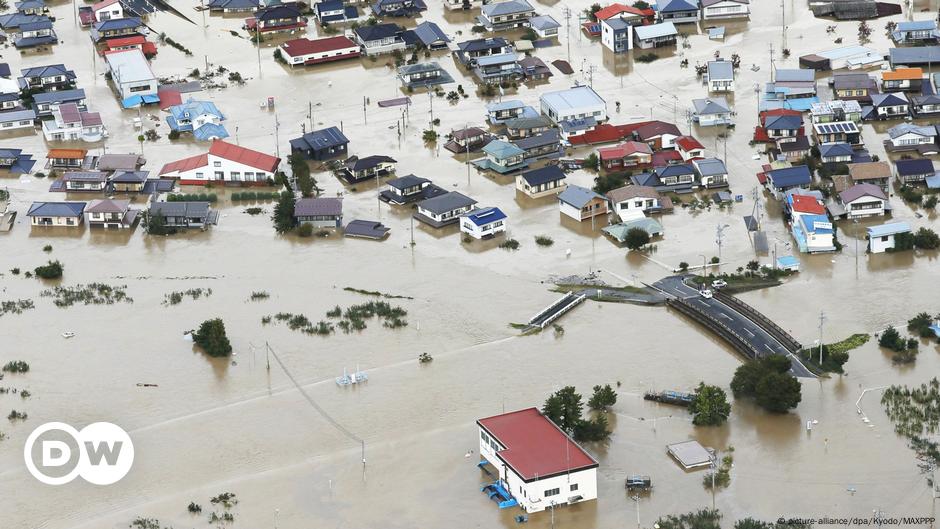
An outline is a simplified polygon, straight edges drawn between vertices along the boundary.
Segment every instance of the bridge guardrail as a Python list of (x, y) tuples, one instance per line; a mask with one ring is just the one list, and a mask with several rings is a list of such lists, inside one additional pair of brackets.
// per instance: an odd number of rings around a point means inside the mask
[(744, 314), (794, 353), (798, 353), (803, 348), (801, 344), (777, 324), (749, 305), (741, 300), (729, 294), (724, 293), (719, 290), (715, 293), (718, 300), (730, 306), (734, 309)]
[(695, 307), (692, 304), (680, 299), (670, 299), (666, 302), (668, 306), (673, 307), (705, 326), (710, 328), (727, 342), (740, 353), (745, 356), (752, 359), (759, 358), (758, 351), (742, 336), (722, 322)]

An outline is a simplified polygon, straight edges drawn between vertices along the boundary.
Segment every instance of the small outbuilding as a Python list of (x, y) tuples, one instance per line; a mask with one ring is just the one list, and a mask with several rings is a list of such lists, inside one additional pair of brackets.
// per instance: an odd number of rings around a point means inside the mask
[(869, 249), (871, 253), (883, 253), (895, 248), (895, 237), (900, 234), (913, 232), (908, 222), (895, 222), (872, 226), (867, 228), (867, 235), (869, 242)]

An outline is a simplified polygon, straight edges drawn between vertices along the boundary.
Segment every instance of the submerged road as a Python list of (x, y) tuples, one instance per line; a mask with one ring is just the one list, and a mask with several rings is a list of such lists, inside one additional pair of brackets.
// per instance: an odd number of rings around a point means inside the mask
[(755, 353), (760, 357), (776, 354), (784, 355), (791, 359), (791, 372), (794, 376), (811, 378), (816, 377), (799, 359), (796, 355), (776, 338), (755, 322), (740, 312), (715, 298), (708, 299), (701, 296), (697, 289), (684, 283), (682, 276), (670, 276), (651, 285), (667, 295), (688, 302), (694, 308), (722, 322), (739, 334), (747, 341)]

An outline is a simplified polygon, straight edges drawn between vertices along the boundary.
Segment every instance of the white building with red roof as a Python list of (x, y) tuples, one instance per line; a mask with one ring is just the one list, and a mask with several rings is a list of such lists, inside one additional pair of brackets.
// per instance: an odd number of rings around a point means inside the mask
[(264, 185), (273, 178), (280, 162), (279, 158), (220, 140), (214, 140), (208, 152), (165, 164), (159, 172), (159, 177), (178, 179), (181, 185), (204, 185), (210, 182), (218, 182), (235, 185)]
[(360, 46), (345, 36), (335, 36), (326, 38), (316, 39), (301, 38), (290, 40), (280, 45), (280, 50), (284, 59), (290, 66), (315, 64), (359, 57), (360, 53)]
[(501, 507), (519, 504), (528, 514), (559, 506), (597, 499), (597, 461), (535, 407), (477, 420), (480, 433), (480, 454), (484, 458), (480, 465), (491, 464), (498, 473), (497, 481), (486, 487), (499, 496)]
[(680, 136), (673, 141), (677, 150), (681, 156), (683, 161), (688, 161), (705, 157), (704, 156), (704, 146), (695, 138), (691, 136)]
[(122, 3), (118, 0), (103, 0), (93, 4), (91, 8), (94, 15), (95, 21), (100, 22), (107, 20), (118, 19), (124, 18), (124, 9)]

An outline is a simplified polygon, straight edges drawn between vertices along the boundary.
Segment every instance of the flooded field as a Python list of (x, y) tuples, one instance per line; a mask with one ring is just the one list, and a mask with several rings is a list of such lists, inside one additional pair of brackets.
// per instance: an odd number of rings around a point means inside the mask
[[(34, 299), (36, 309), (0, 317), (0, 361), (27, 360), (32, 370), (0, 383), (30, 389), (31, 399), (0, 394), (0, 410), (25, 409), (29, 420), (0, 424), (0, 528), (124, 528), (139, 515), (179, 528), (208, 526), (185, 509), (227, 490), (238, 494), (234, 527), (514, 527), (513, 512), (501, 511), (478, 489), (485, 478), (466, 451), (478, 448), (476, 418), (540, 404), (554, 389), (620, 382), (609, 445), (586, 447), (600, 461), (598, 501), (555, 510), (557, 527), (616, 528), (634, 524), (637, 506), (645, 528), (662, 515), (712, 506), (699, 473), (685, 473), (666, 456), (664, 445), (692, 438), (714, 448), (736, 448), (731, 483), (714, 500), (727, 519), (858, 515), (936, 516), (934, 500), (914, 457), (880, 410), (878, 391), (869, 392), (858, 404), (872, 424), (863, 423), (855, 406), (864, 388), (922, 383), (940, 372), (940, 351), (925, 342), (915, 364), (898, 368), (874, 341), (852, 352), (845, 376), (802, 381), (802, 403), (790, 415), (774, 416), (737, 401), (728, 424), (719, 428), (694, 428), (684, 410), (644, 402), (645, 389), (689, 389), (701, 381), (726, 387), (741, 360), (708, 332), (667, 309), (587, 302), (561, 320), (566, 333), (521, 337), (508, 324), (526, 320), (558, 296), (544, 283), (550, 275), (598, 273), (609, 283), (654, 282), (679, 264), (717, 255), (715, 227), (727, 223), (721, 253), (728, 270), (756, 258), (741, 217), (752, 213), (755, 195), (767, 212), (768, 237), (782, 255), (789, 240), (776, 203), (755, 190), (759, 162), (747, 142), (756, 123), (758, 87), (769, 80), (770, 45), (781, 49), (780, 4), (755, 0), (749, 24), (729, 24), (726, 41), (712, 41), (687, 25), (689, 48), (663, 52), (651, 65), (612, 55), (579, 32), (573, 16), (558, 45), (537, 51), (544, 62), (569, 58), (575, 73), (504, 95), (535, 105), (541, 92), (587, 81), (607, 100), (614, 124), (654, 117), (686, 127), (685, 112), (705, 91), (691, 67), (714, 56), (742, 55), (734, 102), (738, 125), (726, 141), (731, 190), (745, 199), (731, 208), (663, 215), (666, 234), (649, 259), (616, 247), (591, 225), (561, 218), (555, 202), (517, 196), (510, 178), (495, 179), (467, 169), (462, 158), (420, 139), (433, 114), (444, 132), (485, 121), (484, 102), (474, 95), (454, 105), (416, 93), (400, 137), (401, 108), (378, 109), (376, 101), (403, 95), (393, 69), (368, 59), (293, 71), (274, 62), (269, 42), (259, 56), (234, 17), (202, 16), (191, 2), (173, 2), (195, 24), (165, 13), (150, 16), (148, 24), (195, 51), (191, 58), (165, 45), (151, 65), (159, 77), (181, 76), (208, 63), (241, 73), (247, 84), (201, 93), (225, 112), (232, 142), (285, 157), (304, 124), (342, 125), (353, 155), (387, 154), (398, 160), (398, 175), (414, 173), (507, 212), (510, 234), (522, 247), (512, 253), (480, 242), (465, 244), (454, 230), (411, 229), (410, 212), (378, 204), (374, 183), (350, 188), (324, 172), (315, 174), (326, 196), (343, 195), (345, 219), (378, 219), (393, 229), (387, 242), (276, 236), (267, 202), (264, 215), (249, 216), (220, 189), (221, 223), (209, 231), (162, 238), (146, 236), (139, 227), (129, 233), (30, 229), (24, 215), (31, 201), (58, 198), (45, 178), (0, 176), (21, 216), (11, 232), (0, 234), (0, 300)], [(864, 227), (878, 221), (840, 225), (841, 254), (801, 256), (802, 271), (779, 287), (741, 295), (807, 345), (819, 338), (819, 312), (825, 311), (824, 341), (898, 325), (920, 311), (937, 312), (938, 254), (865, 255)], [(116, 423), (130, 432), (136, 451), (135, 467), (122, 482), (105, 488), (80, 482), (53, 488), (31, 479), (23, 464), (22, 446), (31, 429), (47, 421)], [(122, 111), (84, 30), (73, 24), (72, 4), (52, 3), (61, 43), (48, 53), (4, 53), (13, 70), (58, 61), (71, 67), (110, 132), (107, 152), (140, 152), (132, 111)], [(277, 312), (303, 313), (316, 322), (330, 309), (370, 300), (344, 286), (411, 297), (388, 301), (407, 310), (409, 326), (395, 331), (374, 323), (361, 333), (309, 336), (260, 321)], [(65, 265), (64, 285), (98, 282), (125, 286), (134, 303), (60, 308), (38, 294), (51, 285), (8, 272), (15, 267), (28, 270), (55, 258)], [(778, 67), (797, 67), (798, 56), (856, 40), (857, 22), (841, 22), (830, 36), (800, 0), (784, 0), (790, 58), (776, 57)], [(236, 353), (231, 363), (198, 353), (182, 334), (209, 317), (223, 317)], [(167, 141), (164, 123), (160, 140), (142, 144), (148, 170), (205, 150), (206, 144)], [(471, 14), (446, 12), (432, 1), (424, 18), (437, 22), (456, 40), (470, 38)], [(655, 489), (636, 504), (623, 492), (623, 478), (632, 472), (652, 475)], [(0, 147), (20, 147), (42, 161), (49, 146), (37, 135), (0, 138)], [(345, 435), (313, 408), (263, 346), (267, 342), (310, 397), (351, 435)], [(918, 227), (934, 224), (935, 214), (919, 216), (894, 196), (894, 217)], [(164, 295), (192, 288), (212, 288), (212, 296), (165, 307)], [(370, 377), (362, 387), (338, 388), (333, 378), (359, 365)], [(537, 9), (563, 22), (565, 6), (578, 13), (591, 2), (535, 3)], [(725, 155), (715, 129), (690, 128), (712, 154)], [(445, 52), (440, 62), (472, 95), (474, 83)], [(869, 151), (883, 157), (882, 136), (867, 124), (863, 132)], [(887, 50), (883, 19), (872, 22), (874, 48)], [(579, 170), (568, 181), (590, 187), (594, 174)], [(550, 527), (550, 514), (531, 516), (529, 527)], [(914, 11), (937, 11), (939, 1), (916, 1)], [(540, 234), (555, 239), (549, 248), (534, 244)], [(263, 290), (271, 297), (250, 302), (251, 292)], [(435, 360), (422, 366), (416, 358), (425, 351)], [(268, 97), (275, 97), (275, 110), (259, 108)], [(810, 434), (803, 425), (819, 420)]]

